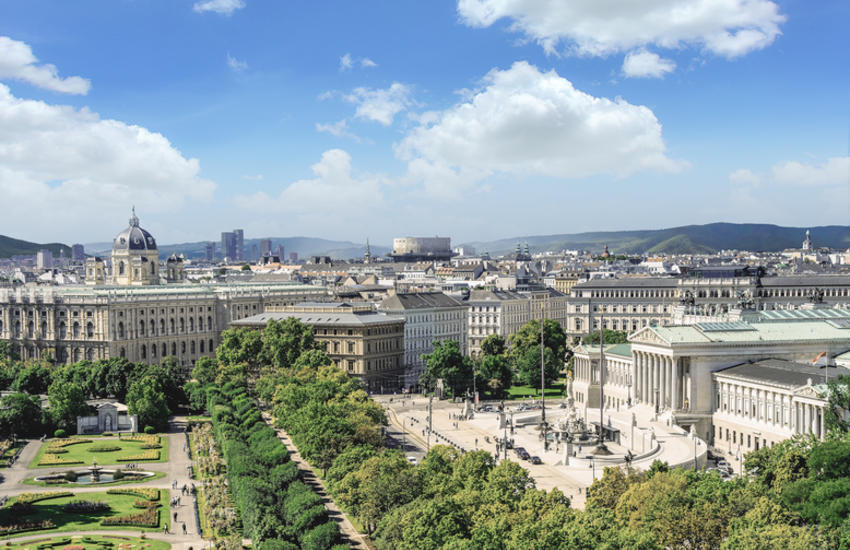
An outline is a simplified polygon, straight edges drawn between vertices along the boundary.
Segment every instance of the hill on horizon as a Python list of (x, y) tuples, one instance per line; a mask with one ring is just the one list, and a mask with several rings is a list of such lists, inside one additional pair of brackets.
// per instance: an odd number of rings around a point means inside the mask
[(814, 246), (842, 249), (850, 248), (850, 226), (822, 226), (807, 228), (786, 227), (769, 224), (741, 224), (720, 222), (702, 225), (692, 225), (655, 230), (620, 231), (516, 237), (491, 241), (468, 242), (463, 244), (475, 247), (479, 253), (486, 251), (493, 255), (505, 254), (515, 250), (517, 243), (528, 243), (531, 250), (536, 252), (557, 251), (568, 249), (588, 250), (601, 252), (606, 244), (612, 254), (660, 254), (709, 253), (732, 249), (768, 252), (775, 252), (790, 248), (799, 248), (804, 240), (806, 229), (810, 229)]
[(64, 250), (66, 257), (71, 257), (71, 248), (61, 243), (51, 243), (41, 244), (0, 235), (0, 258), (8, 258), (17, 255), (35, 255), (39, 250), (46, 249), (50, 250), (55, 257), (60, 257), (60, 252)]

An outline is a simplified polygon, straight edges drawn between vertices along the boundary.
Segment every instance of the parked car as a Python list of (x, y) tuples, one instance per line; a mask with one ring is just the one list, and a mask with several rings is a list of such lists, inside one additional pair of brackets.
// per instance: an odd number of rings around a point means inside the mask
[(409, 463), (413, 465), (417, 465), (418, 464), (418, 460), (416, 457), (412, 456), (407, 456), (406, 458)]
[(537, 456), (531, 456), (530, 458), (530, 462), (533, 464), (537, 465), (542, 464), (542, 460)]

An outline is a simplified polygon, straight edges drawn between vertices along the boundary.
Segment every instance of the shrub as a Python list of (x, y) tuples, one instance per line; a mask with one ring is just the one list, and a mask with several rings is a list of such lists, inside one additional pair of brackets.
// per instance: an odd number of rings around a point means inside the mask
[(65, 472), (64, 473), (64, 477), (66, 481), (71, 482), (76, 482), (78, 477), (77, 473), (73, 471), (67, 471)]
[(12, 515), (16, 517), (33, 514), (37, 511), (34, 506), (31, 502), (16, 502), (8, 508), (8, 512)]
[(94, 445), (88, 449), (89, 452), (93, 452), (97, 453), (104, 452), (111, 452), (120, 451), (122, 447), (113, 445)]
[(20, 493), (16, 498), (16, 502), (23, 502), (34, 503), (40, 501), (56, 498), (73, 496), (73, 493), (69, 491), (59, 491), (55, 492), (27, 493)]
[(63, 438), (67, 437), (67, 431), (63, 429), (59, 429), (55, 430), (54, 435), (55, 438)]
[(152, 426), (148, 425), (144, 427), (144, 433), (150, 435), (155, 434), (156, 432), (155, 428)]
[(159, 512), (156, 506), (151, 506), (143, 512), (136, 514), (129, 514), (121, 516), (111, 517), (101, 520), (101, 525), (106, 526), (122, 526), (149, 527), (156, 528), (159, 524)]
[(39, 462), (39, 466), (57, 466), (79, 464), (84, 463), (80, 460), (72, 459), (65, 459), (59, 456), (52, 454), (45, 453), (42, 457)]
[(327, 550), (333, 546), (339, 540), (339, 529), (335, 522), (330, 521), (317, 526), (305, 533), (301, 539), (301, 548), (304, 550)]
[(118, 480), (122, 479), (126, 476), (125, 475), (124, 471), (120, 470), (115, 470), (113, 474), (113, 480)]
[(129, 495), (138, 497), (152, 501), (157, 501), (160, 497), (159, 489), (141, 487), (143, 488), (116, 488), (107, 490), (107, 494)]
[(161, 445), (157, 443), (146, 443), (140, 446), (141, 449), (160, 449)]
[(103, 437), (109, 437), (113, 436), (113, 433), (109, 432), (104, 432), (100, 435)]
[(150, 461), (159, 460), (160, 456), (160, 452), (157, 450), (146, 450), (146, 451), (139, 453), (118, 458), (117, 460), (121, 462), (138, 461)]
[(89, 501), (81, 500), (79, 501), (73, 501), (66, 503), (63, 507), (63, 511), (67, 513), (78, 513), (82, 514), (99, 513), (104, 513), (109, 511), (110, 507), (108, 503), (100, 501)]

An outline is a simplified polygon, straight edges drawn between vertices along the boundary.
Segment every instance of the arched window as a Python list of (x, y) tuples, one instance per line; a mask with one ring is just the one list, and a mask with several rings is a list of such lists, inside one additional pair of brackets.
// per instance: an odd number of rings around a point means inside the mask
[(209, 348), (208, 346), (209, 352), (213, 352), (215, 348), (214, 343), (212, 339), (210, 339), (209, 342)]
[(120, 348), (119, 355), (121, 358), (125, 358), (126, 356), (126, 351), (124, 347)]
[(139, 334), (140, 336), (144, 336), (145, 334), (145, 322), (144, 320), (140, 320), (139, 323)]
[(161, 356), (164, 357), (167, 355), (167, 346), (164, 342), (161, 347), (162, 353), (161, 351)]
[(123, 261), (120, 261), (119, 264), (118, 269), (119, 267), (119, 275), (124, 275), (125, 273), (125, 265)]
[(156, 344), (152, 344), (151, 347), (151, 354), (152, 358), (156, 358), (157, 354), (157, 348)]
[(190, 352), (193, 356), (196, 352), (196, 350), (195, 341), (191, 341), (190, 344)]
[(20, 321), (15, 321), (14, 330), (14, 337), (18, 338), (19, 336), (20, 338), (21, 326)]
[(170, 333), (173, 334), (176, 332), (175, 329), (175, 321), (172, 317), (172, 319), (170, 319), (170, 329), (171, 329)]
[(86, 359), (90, 361), (94, 359), (94, 350), (91, 348), (90, 348), (86, 350)]
[(202, 339), (199, 343), (200, 347), (200, 353), (205, 353), (205, 343)]
[(183, 341), (181, 343), (181, 355), (186, 353), (186, 343), (187, 342)]
[(74, 347), (72, 356), (73, 358), (73, 362), (79, 362), (81, 357), (79, 348), (75, 348)]
[[(48, 326), (46, 321), (42, 321), (41, 326), (41, 336), (42, 338), (46, 337), (47, 333)], [(0, 331), (2, 331), (2, 327), (0, 327)]]
[(150, 273), (151, 275), (155, 275), (155, 264), (153, 263), (151, 263), (150, 268)]
[(119, 321), (117, 328), (118, 334), (118, 338), (123, 340), (124, 336), (124, 326), (123, 321)]
[(88, 338), (92, 338), (94, 335), (94, 326), (92, 322), (88, 322), (86, 326), (86, 333)]
[(171, 354), (174, 356), (178, 355), (177, 354), (176, 342), (175, 344), (174, 341), (171, 345)]
[(213, 328), (213, 323), (212, 318), (213, 317), (209, 316), (207, 318), (207, 330), (212, 330)]
[(162, 335), (166, 334), (166, 326), (165, 321), (164, 319), (160, 319), (160, 334)]
[(203, 331), (204, 329), (204, 322), (203, 317), (198, 317), (198, 329), (199, 331)]
[(189, 320), (189, 330), (190, 332), (194, 332), (194, 318), (190, 317)]
[(33, 321), (29, 321), (27, 325), (27, 337), (31, 339), (34, 335), (34, 323)]
[(181, 317), (180, 320), (180, 332), (181, 334), (185, 332), (185, 328), (186, 322), (185, 324), (185, 319)]
[(150, 330), (150, 334), (151, 336), (155, 336), (156, 332), (155, 331), (155, 322), (154, 320), (150, 320), (149, 322)]
[(140, 349), (141, 360), (142, 359), (146, 359), (147, 357), (147, 349), (145, 345), (143, 344)]

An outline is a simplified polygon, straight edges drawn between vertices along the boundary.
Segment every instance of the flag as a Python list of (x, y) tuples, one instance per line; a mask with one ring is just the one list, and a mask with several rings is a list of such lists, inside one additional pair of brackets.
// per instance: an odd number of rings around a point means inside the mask
[[(826, 357), (827, 356), (827, 352), (822, 352), (814, 358), (811, 362), (813, 366), (815, 366), (819, 365), (820, 360)], [(823, 364), (826, 365), (826, 362)]]

